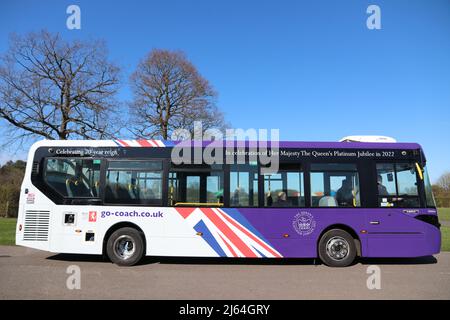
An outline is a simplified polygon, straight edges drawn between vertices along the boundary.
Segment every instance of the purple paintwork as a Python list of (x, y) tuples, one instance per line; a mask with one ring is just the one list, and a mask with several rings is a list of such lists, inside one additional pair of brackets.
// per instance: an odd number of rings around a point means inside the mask
[[(395, 149), (406, 150), (421, 149), (420, 145), (416, 143), (374, 143), (352, 142), (312, 142), (290, 141), (278, 141), (278, 148), (284, 148), (325, 149), (329, 148), (342, 149)], [(258, 143), (262, 143), (264, 142), (252, 141), (195, 141), (188, 140), (184, 141), (170, 141), (178, 146), (185, 146), (204, 147), (208, 146), (213, 147), (230, 147), (234, 146), (257, 147)], [(268, 142), (269, 146), (274, 142)]]
[[(420, 214), (437, 215), (436, 209), (414, 209), (415, 213), (407, 213), (403, 211), (411, 209), (385, 208), (376, 209), (352, 208), (278, 208), (239, 208), (239, 212), (260, 232), (269, 243), (285, 257), (317, 257), (317, 243), (324, 230), (334, 225), (343, 225), (352, 229), (359, 238), (361, 243), (361, 253), (363, 257), (416, 257), (436, 254), (440, 252), (441, 236), (439, 229), (413, 217)], [(314, 230), (309, 235), (301, 235), (296, 232), (293, 223), (296, 215), (303, 211), (310, 213), (314, 218), (316, 224)], [(379, 221), (379, 225), (372, 225), (369, 221)]]

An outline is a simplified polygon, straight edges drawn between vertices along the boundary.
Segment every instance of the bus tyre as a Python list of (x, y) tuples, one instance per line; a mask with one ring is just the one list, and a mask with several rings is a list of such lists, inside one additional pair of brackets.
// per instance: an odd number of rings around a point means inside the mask
[(356, 247), (355, 242), (352, 236), (347, 232), (343, 230), (339, 229), (333, 229), (326, 232), (321, 238), (319, 242), (318, 252), (320, 258), (325, 265), (332, 267), (344, 267), (348, 266), (354, 262), (356, 255)]
[(107, 254), (110, 260), (114, 263), (120, 266), (130, 266), (134, 265), (139, 262), (142, 258), (144, 254), (144, 243), (143, 238), (140, 232), (133, 228), (128, 227), (124, 227), (113, 232), (109, 238), (107, 242)]

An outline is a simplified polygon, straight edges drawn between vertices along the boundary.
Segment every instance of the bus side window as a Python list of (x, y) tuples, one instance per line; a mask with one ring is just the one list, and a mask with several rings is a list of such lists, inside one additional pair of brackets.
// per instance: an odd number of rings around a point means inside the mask
[(301, 166), (299, 163), (289, 164), (285, 164), (281, 163), (277, 173), (269, 174), (264, 174), (264, 207), (304, 207), (305, 205), (304, 189), (303, 182), (303, 174)]
[(258, 167), (246, 164), (236, 164), (230, 166), (230, 207), (249, 207), (258, 206)]
[(379, 207), (418, 207), (420, 206), (418, 194), (416, 169), (414, 163), (377, 163), (376, 167), (377, 169), (377, 181), (378, 201)]
[(147, 161), (118, 161), (109, 161), (106, 175), (105, 198), (105, 202), (109, 203), (132, 204), (147, 204), (160, 205), (162, 202), (162, 161), (151, 160)]
[(360, 196), (359, 177), (356, 165), (347, 163), (313, 163), (311, 166), (311, 203), (312, 207), (361, 207)]
[(94, 198), (98, 197), (98, 185), (100, 170), (100, 162), (97, 160), (72, 159), (62, 158), (55, 159), (51, 158), (46, 160), (44, 175), (44, 181), (63, 197), (74, 198)]
[(223, 206), (224, 178), (224, 174), (221, 165), (172, 165), (169, 173), (168, 188), (168, 206)]

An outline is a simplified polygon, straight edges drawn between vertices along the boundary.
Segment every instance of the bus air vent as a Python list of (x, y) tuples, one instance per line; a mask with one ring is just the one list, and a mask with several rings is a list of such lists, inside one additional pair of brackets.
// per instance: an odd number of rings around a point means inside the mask
[(24, 231), (23, 240), (26, 241), (48, 241), (50, 212), (48, 211), (26, 210), (25, 215)]
[(35, 161), (34, 161), (32, 165), (32, 176), (37, 176), (39, 172), (39, 162)]

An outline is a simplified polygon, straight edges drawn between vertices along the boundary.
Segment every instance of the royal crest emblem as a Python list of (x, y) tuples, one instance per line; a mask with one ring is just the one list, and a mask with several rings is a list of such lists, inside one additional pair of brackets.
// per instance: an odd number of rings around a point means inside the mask
[(308, 212), (304, 211), (302, 211), (295, 215), (293, 222), (293, 226), (297, 233), (304, 236), (311, 234), (314, 230), (316, 225), (316, 223), (312, 214)]

